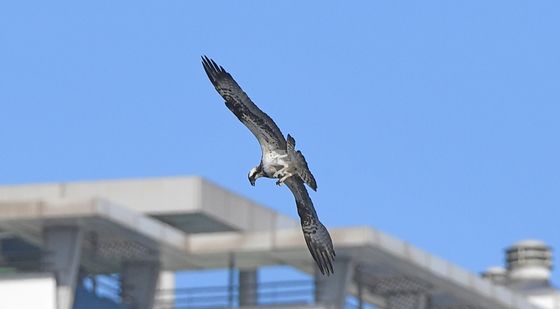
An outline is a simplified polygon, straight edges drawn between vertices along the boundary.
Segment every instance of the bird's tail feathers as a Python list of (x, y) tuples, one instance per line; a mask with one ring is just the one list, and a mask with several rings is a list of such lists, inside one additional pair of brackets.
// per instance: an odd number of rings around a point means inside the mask
[(295, 151), (295, 147), (296, 143), (295, 139), (289, 134), (287, 136), (287, 150), (290, 151)]

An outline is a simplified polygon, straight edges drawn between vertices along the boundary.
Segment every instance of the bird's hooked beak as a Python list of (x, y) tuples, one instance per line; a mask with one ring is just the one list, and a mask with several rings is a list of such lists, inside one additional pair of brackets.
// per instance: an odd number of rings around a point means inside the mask
[(249, 176), (248, 178), (251, 185), (254, 186), (255, 186), (256, 179), (253, 177)]

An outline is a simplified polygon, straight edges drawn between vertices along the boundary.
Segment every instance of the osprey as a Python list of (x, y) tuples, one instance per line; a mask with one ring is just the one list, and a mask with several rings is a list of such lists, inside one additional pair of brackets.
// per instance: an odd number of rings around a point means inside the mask
[(203, 55), (202, 62), (205, 72), (219, 94), (223, 97), (228, 108), (256, 137), (260, 145), (262, 153), (260, 164), (249, 171), (248, 178), (253, 187), (259, 177), (278, 178), (277, 185), (286, 184), (294, 196), (305, 240), (312, 256), (316, 262), (321, 273), (328, 275), (333, 272), (332, 260), (334, 260), (335, 254), (331, 238), (325, 226), (320, 222), (306, 188), (305, 183), (316, 192), (317, 186), (314, 177), (310, 171), (304, 156), (301, 152), (295, 149), (296, 142), (292, 136), (288, 135), (286, 139), (274, 121), (265, 113), (256, 106), (228, 72), (222, 67), (209, 58)]

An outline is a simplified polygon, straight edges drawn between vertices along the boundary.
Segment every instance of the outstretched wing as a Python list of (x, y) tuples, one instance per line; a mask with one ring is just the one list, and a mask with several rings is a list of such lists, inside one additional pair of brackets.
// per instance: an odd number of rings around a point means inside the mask
[(286, 150), (286, 142), (283, 135), (278, 127), (270, 117), (256, 106), (228, 72), (222, 67), (218, 65), (210, 58), (203, 56), (202, 63), (205, 71), (218, 93), (225, 99), (225, 104), (235, 115), (255, 136), (260, 143), (263, 154), (273, 150), (279, 149)]
[(299, 216), (300, 216), (302, 229), (307, 246), (321, 273), (328, 275), (334, 272), (333, 265), (335, 254), (332, 241), (328, 231), (319, 219), (303, 182), (299, 177), (294, 175), (294, 176), (287, 178), (284, 182), (292, 192), (295, 198), (296, 203)]
[(288, 153), (296, 165), (297, 170), (300, 177), (305, 183), (315, 191), (317, 190), (317, 186), (316, 181), (308, 166), (307, 162), (305, 158), (301, 152), (295, 150), (295, 146), (296, 142), (292, 136), (288, 134), (287, 139), (287, 149)]

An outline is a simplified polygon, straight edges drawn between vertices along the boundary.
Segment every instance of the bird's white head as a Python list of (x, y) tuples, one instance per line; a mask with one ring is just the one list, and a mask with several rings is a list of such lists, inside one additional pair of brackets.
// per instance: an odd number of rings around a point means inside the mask
[(261, 165), (258, 166), (251, 169), (248, 175), (249, 182), (250, 182), (252, 186), (255, 186), (255, 183), (258, 178), (263, 176), (262, 169)]

